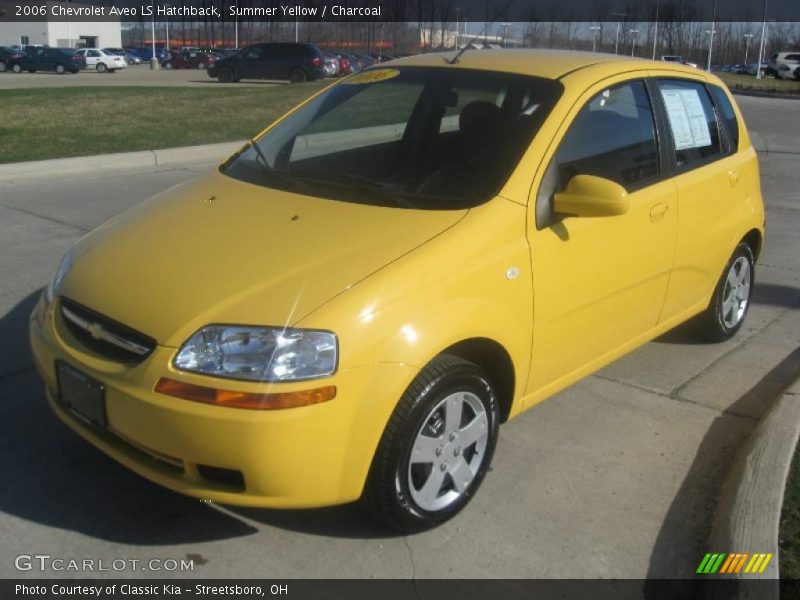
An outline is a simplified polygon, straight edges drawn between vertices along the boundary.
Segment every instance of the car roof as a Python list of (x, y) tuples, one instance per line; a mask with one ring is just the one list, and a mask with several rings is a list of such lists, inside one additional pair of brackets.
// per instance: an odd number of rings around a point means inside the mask
[(501, 49), (497, 50), (468, 50), (462, 54), (455, 65), (447, 64), (457, 53), (451, 52), (420, 54), (391, 61), (391, 65), (410, 66), (464, 68), (506, 72), (537, 76), (552, 79), (558, 79), (574, 71), (591, 67), (597, 70), (606, 71), (610, 74), (640, 69), (666, 69), (678, 72), (698, 74), (699, 70), (693, 67), (611, 54), (561, 50), (519, 49)]

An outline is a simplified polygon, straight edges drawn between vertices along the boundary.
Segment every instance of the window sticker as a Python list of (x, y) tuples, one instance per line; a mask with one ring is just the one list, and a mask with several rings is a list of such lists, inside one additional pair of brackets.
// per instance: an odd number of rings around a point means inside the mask
[(367, 84), (385, 80), (397, 77), (400, 73), (400, 71), (396, 69), (375, 69), (361, 72), (346, 78), (341, 83), (351, 85), (356, 84)]
[(698, 91), (693, 89), (662, 89), (661, 93), (664, 100), (677, 150), (704, 147), (712, 144), (709, 127)]

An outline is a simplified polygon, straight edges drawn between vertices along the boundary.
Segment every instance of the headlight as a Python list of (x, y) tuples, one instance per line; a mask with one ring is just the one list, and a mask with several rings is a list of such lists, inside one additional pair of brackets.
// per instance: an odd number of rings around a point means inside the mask
[(214, 376), (261, 381), (284, 381), (309, 379), (329, 376), (335, 372), (337, 364), (337, 338), (330, 332), (312, 330), (213, 325), (205, 327), (194, 334), (183, 345), (174, 359), (174, 366), (179, 369)]
[(45, 300), (48, 305), (52, 303), (64, 278), (69, 271), (73, 264), (73, 249), (69, 249), (63, 256), (59, 265), (50, 282), (44, 290), (44, 294)]

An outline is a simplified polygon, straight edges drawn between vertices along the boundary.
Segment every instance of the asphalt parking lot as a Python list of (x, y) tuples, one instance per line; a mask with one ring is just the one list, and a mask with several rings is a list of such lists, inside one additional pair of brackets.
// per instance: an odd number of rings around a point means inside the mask
[[(9, 72), (0, 73), (0, 90), (9, 89), (92, 86), (97, 87), (137, 86), (176, 87), (202, 87), (223, 85), (215, 79), (211, 79), (204, 70), (194, 69), (179, 69), (151, 71), (148, 64), (130, 66), (112, 73), (99, 73), (92, 69), (86, 69), (76, 74), (68, 74), (60, 75), (50, 72), (23, 73), (17, 74)], [(235, 85), (246, 86), (288, 85), (289, 82), (261, 80), (244, 80)]]
[(128, 571), (95, 575), (170, 577), (436, 577), (627, 578), (691, 576), (704, 553), (720, 485), (727, 475), (732, 457), (770, 402), (800, 374), (797, 349), (800, 345), (800, 175), (800, 101), (738, 97), (760, 155), (763, 190), (768, 209), (767, 238), (756, 272), (757, 284), (748, 320), (736, 338), (719, 346), (700, 343), (689, 328), (676, 329), (503, 426), (492, 469), (475, 499), (460, 516), (434, 531), (401, 537), (375, 524), (355, 505), (311, 511), (244, 510), (210, 505), (167, 491), (134, 475), (80, 440), (50, 414), (30, 359), (26, 331), (28, 315), (63, 251), (90, 229), (153, 194), (196, 175), (203, 168), (147, 171), (107, 177), (44, 179), (0, 186), (0, 467), (0, 532), (6, 542), (0, 549), (0, 577), (83, 576), (87, 574), (15, 570), (15, 555), (43, 553), (69, 559), (194, 559), (193, 573)]

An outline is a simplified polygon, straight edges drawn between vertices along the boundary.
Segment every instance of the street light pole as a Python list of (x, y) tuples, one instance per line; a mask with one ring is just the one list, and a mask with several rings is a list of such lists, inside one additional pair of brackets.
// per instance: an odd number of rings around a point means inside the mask
[(153, 4), (155, 3), (151, 0), (151, 11), (152, 15), (151, 28), (151, 42), (152, 54), (150, 64), (150, 70), (159, 70), (159, 64), (158, 60), (156, 56), (156, 41), (155, 18), (155, 13)]
[(707, 72), (711, 71), (712, 52), (713, 48), (713, 43), (715, 31), (715, 26), (716, 8), (717, 0), (714, 0), (712, 11), (712, 15), (711, 28), (709, 32), (710, 36), (709, 43), (707, 63)]
[(235, 29), (235, 47), (238, 51), (239, 45), (239, 38), (238, 15), (238, 0), (236, 0), (236, 6)]
[(767, 8), (767, 0), (764, 0), (763, 14), (762, 19), (762, 29), (758, 60), (756, 78), (761, 79), (762, 77), (761, 72), (761, 68), (765, 46), (766, 36), (767, 20), (766, 22)]
[(745, 57), (744, 64), (747, 65), (749, 49), (749, 45), (750, 41), (754, 36), (750, 33), (746, 34), (744, 34), (745, 42)]
[(596, 44), (597, 32), (602, 28), (599, 26), (590, 26), (590, 30), (594, 31), (593, 32), (593, 42), (592, 53), (596, 52)]
[(615, 54), (618, 54), (619, 39), (620, 29), (621, 23), (620, 18), (627, 16), (627, 13), (613, 12), (608, 15), (617, 17), (617, 23), (615, 45)]
[(655, 21), (654, 36), (653, 43), (652, 60), (656, 59), (657, 42), (658, 34), (658, 20), (660, 0), (657, 0), (656, 8)]
[(633, 58), (635, 53), (636, 37), (639, 32), (639, 29), (630, 29), (629, 32), (632, 36), (631, 58), (632, 56)]

